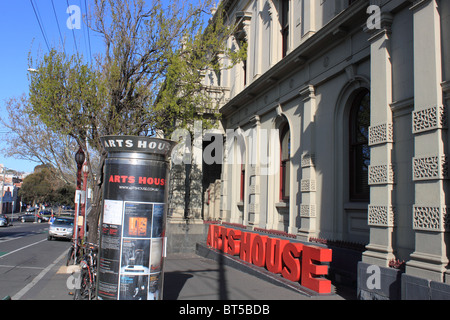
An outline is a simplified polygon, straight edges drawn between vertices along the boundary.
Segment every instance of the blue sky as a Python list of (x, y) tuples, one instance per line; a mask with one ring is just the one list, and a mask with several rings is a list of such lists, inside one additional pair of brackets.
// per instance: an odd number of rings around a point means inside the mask
[[(43, 53), (48, 52), (47, 45), (40, 27), (37, 17), (41, 23), (42, 29), (46, 36), (47, 42), (50, 47), (61, 46), (61, 37), (64, 42), (64, 48), (67, 54), (73, 54), (78, 50), (84, 57), (89, 58), (89, 38), (90, 40), (92, 54), (101, 50), (101, 39), (90, 30), (88, 38), (88, 28), (82, 23), (79, 29), (68, 29), (66, 20), (74, 21), (75, 12), (67, 13), (68, 6), (75, 5), (81, 10), (82, 14), (86, 14), (85, 2), (89, 8), (90, 0), (0, 0), (0, 37), (1, 41), (0, 58), (0, 116), (5, 116), (5, 100), (12, 97), (16, 97), (28, 92), (28, 55), (30, 51), (34, 58), (40, 49)], [(11, 169), (28, 172), (32, 172), (37, 163), (10, 158), (6, 158), (0, 152), (0, 163)], [(7, 133), (4, 127), (0, 127), (0, 146), (4, 147), (3, 140)], [(78, 46), (74, 45), (74, 36)]]

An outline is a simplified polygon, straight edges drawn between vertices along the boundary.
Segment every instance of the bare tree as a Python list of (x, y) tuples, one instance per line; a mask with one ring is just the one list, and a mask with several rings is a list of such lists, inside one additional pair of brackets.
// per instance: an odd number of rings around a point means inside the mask
[[(202, 83), (202, 70), (218, 67), (217, 55), (224, 52), (224, 42), (231, 34), (232, 28), (226, 27), (221, 16), (216, 13), (215, 18), (208, 23), (208, 27), (204, 29), (203, 13), (208, 11), (209, 3), (200, 2), (196, 7), (184, 1), (136, 0), (129, 1), (95, 0), (92, 15), (87, 18), (88, 25), (104, 39), (104, 52), (97, 56), (93, 65), (85, 64), (81, 56), (68, 56), (54, 49), (36, 61), (37, 72), (31, 75), (29, 99), (32, 119), (43, 122), (47, 128), (55, 133), (69, 136), (85, 151), (92, 182), (97, 175), (93, 192), (93, 207), (87, 221), (90, 227), (88, 242), (96, 242), (98, 237), (97, 229), (101, 210), (103, 167), (107, 155), (101, 145), (100, 137), (107, 135), (152, 135), (157, 131), (163, 131), (167, 136), (174, 128), (175, 120), (187, 120), (200, 117), (202, 108), (211, 108)], [(98, 151), (100, 156), (96, 170), (86, 145)], [(230, 51), (233, 60), (240, 55)], [(36, 62), (30, 57), (30, 65)], [(182, 121), (186, 126), (188, 121)]]
[(74, 140), (69, 136), (57, 133), (51, 130), (43, 123), (31, 115), (31, 107), (26, 96), (24, 95), (8, 99), (5, 103), (6, 109), (6, 117), (0, 119), (5, 128), (9, 129), (10, 133), (6, 134), (4, 140), (7, 144), (1, 151), (7, 156), (12, 156), (16, 158), (36, 162), (37, 164), (48, 164), (57, 169), (56, 173), (61, 180), (73, 185), (75, 182), (74, 177), (76, 170), (75, 162), (73, 155), (75, 151)]

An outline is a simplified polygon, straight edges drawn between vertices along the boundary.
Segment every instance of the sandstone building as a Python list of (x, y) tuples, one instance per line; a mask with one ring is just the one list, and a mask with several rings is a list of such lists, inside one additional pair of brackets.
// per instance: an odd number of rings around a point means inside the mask
[(278, 230), (295, 236), (303, 242), (315, 238), (355, 242), (365, 245), (361, 263), (386, 267), (394, 259), (406, 262), (405, 275), (439, 283), (450, 283), (449, 255), (449, 179), (448, 110), (450, 94), (450, 2), (441, 0), (353, 0), (222, 0), (229, 19), (238, 26), (228, 46), (248, 45), (247, 59), (234, 67), (206, 77), (207, 85), (221, 93), (222, 132), (225, 144), (220, 176), (203, 190), (203, 219), (224, 221), (254, 229)]

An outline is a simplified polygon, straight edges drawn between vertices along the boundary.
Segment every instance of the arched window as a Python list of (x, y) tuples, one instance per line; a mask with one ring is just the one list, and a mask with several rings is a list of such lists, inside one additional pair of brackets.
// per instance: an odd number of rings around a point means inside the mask
[(281, 126), (280, 135), (280, 147), (281, 145), (280, 151), (281, 155), (280, 170), (280, 200), (285, 201), (289, 200), (289, 196), (290, 188), (289, 189), (290, 181), (290, 132), (288, 122)]
[(288, 0), (282, 0), (281, 3), (281, 24), (282, 46), (282, 55), (283, 59), (286, 56), (289, 49), (289, 9), (290, 1)]
[(349, 127), (350, 149), (349, 159), (350, 187), (350, 201), (369, 201), (370, 197), (368, 181), (368, 170), (370, 163), (370, 150), (368, 144), (368, 134), (370, 123), (370, 93), (367, 89), (363, 89), (356, 95), (352, 104), (350, 112)]

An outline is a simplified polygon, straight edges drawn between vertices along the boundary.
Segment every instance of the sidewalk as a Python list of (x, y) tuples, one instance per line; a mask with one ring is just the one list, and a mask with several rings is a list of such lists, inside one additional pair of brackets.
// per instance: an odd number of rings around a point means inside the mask
[[(186, 254), (171, 254), (165, 258), (164, 275), (164, 300), (352, 300), (355, 296), (348, 290), (338, 290), (338, 293), (326, 296), (312, 296), (288, 287), (274, 279), (270, 280), (263, 274), (252, 274), (231, 266), (226, 263), (195, 254), (190, 253)], [(71, 274), (70, 267), (68, 271), (63, 259), (51, 269), (47, 276), (40, 280), (41, 284), (21, 298), (23, 300), (74, 300), (67, 286), (67, 282)]]

